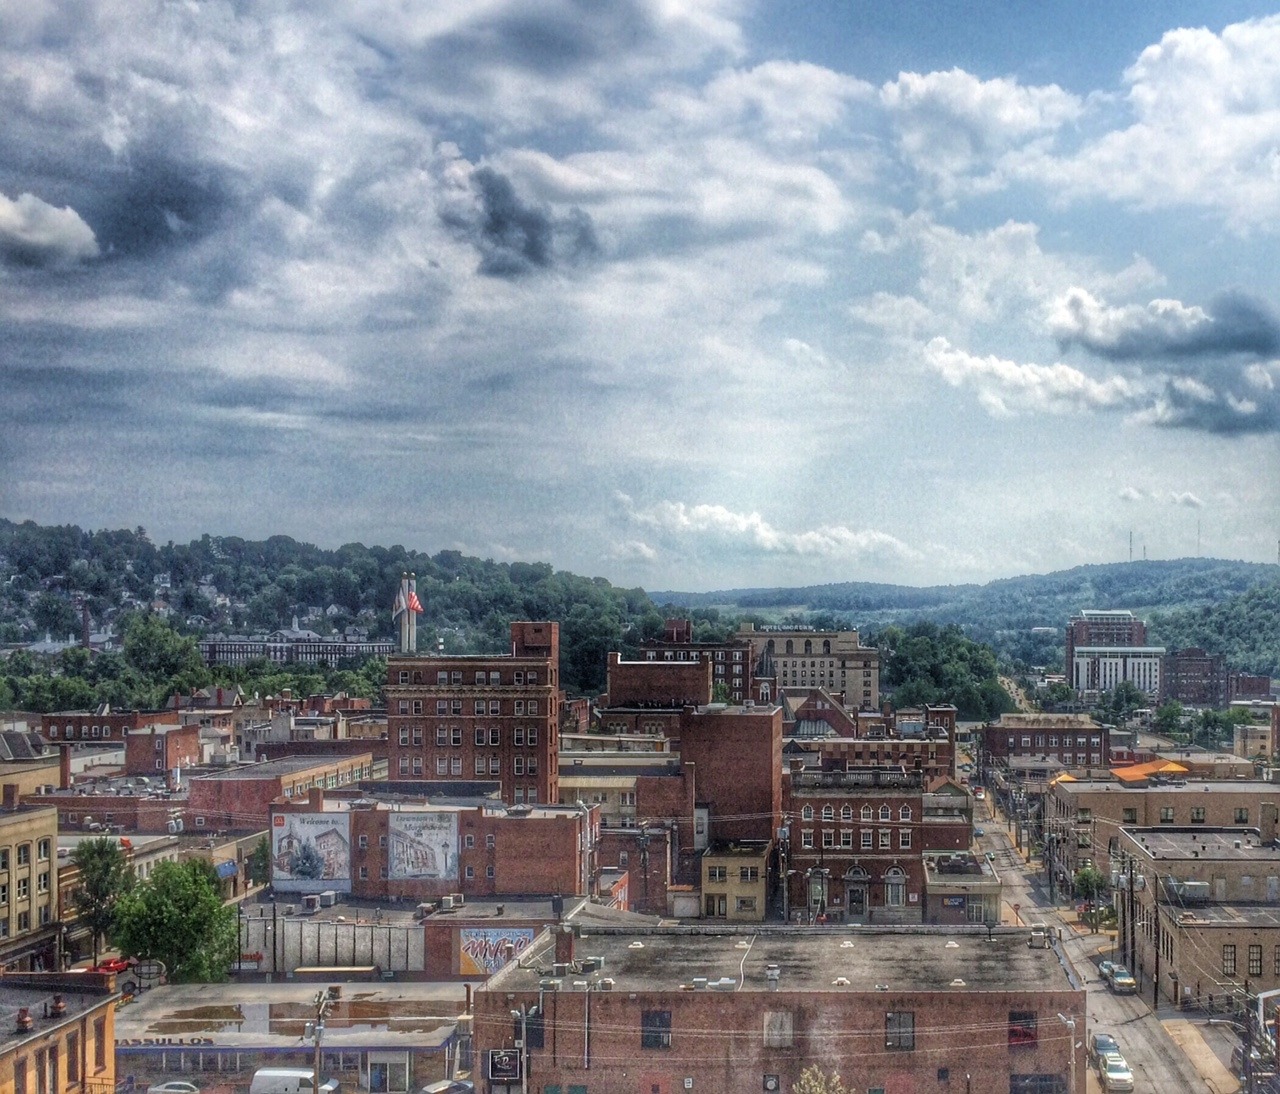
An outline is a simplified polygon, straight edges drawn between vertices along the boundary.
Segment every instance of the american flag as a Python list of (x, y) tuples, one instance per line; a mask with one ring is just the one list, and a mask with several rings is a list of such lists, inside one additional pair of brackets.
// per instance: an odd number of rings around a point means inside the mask
[(419, 614), (423, 614), (423, 609), (416, 592), (416, 581), (412, 581), (410, 586), (407, 604), (408, 609)]

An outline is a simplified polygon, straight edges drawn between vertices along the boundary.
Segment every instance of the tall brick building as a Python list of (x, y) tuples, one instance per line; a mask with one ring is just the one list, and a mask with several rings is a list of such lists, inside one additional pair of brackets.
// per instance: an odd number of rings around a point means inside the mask
[(389, 658), (386, 694), (388, 710), (388, 754), (391, 777), (467, 781), (483, 778), (501, 781), (503, 800), (510, 804), (556, 802), (558, 795), (557, 757), (560, 707), (564, 697), (559, 685), (559, 639), (557, 622), (511, 622), (511, 653), (499, 655), (433, 656), (399, 655)]

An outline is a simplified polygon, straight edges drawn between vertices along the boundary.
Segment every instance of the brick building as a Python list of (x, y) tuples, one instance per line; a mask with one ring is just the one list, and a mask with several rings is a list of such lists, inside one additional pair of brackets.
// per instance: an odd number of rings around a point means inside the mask
[(105, 706), (93, 711), (63, 711), (41, 715), (40, 733), (50, 741), (98, 744), (123, 741), (126, 731), (134, 731), (153, 724), (176, 725), (180, 723), (179, 711), (173, 710), (134, 710), (114, 711)]
[(300, 799), (276, 802), (271, 806), (272, 886), (279, 892), (313, 892), (329, 889), (363, 899), (425, 902), (461, 893), (464, 899), (558, 894), (568, 896), (591, 895), (596, 869), (595, 849), (600, 833), (598, 809), (547, 805), (508, 807), (499, 803), (472, 805), (377, 800), (366, 793), (357, 798), (329, 795), (316, 788)]
[(130, 775), (158, 775), (163, 777), (169, 772), (199, 764), (202, 758), (201, 727), (197, 724), (184, 725), (153, 724), (139, 728), (124, 730), (125, 772)]
[(511, 804), (556, 802), (558, 795), (557, 758), (560, 708), (558, 624), (554, 622), (512, 622), (511, 627), (512, 652), (504, 655), (436, 656), (395, 655), (388, 660), (388, 755), (392, 778), (402, 777), (468, 780), (483, 777), (501, 780), (503, 799)]
[(317, 788), (336, 789), (371, 778), (373, 763), (372, 754), (364, 753), (329, 758), (298, 756), (289, 756), (254, 764), (241, 765), (197, 776), (189, 780), (186, 807), (186, 832), (197, 832), (203, 829), (224, 831), (255, 831), (267, 828), (272, 802), (278, 798), (303, 798), (311, 790)]
[(1110, 877), (1122, 828), (1255, 827), (1262, 822), (1264, 803), (1280, 803), (1280, 786), (1256, 780), (1177, 780), (1157, 783), (1146, 781), (1134, 786), (1118, 780), (1055, 781), (1046, 798), (1046, 853), (1053, 864), (1056, 880), (1065, 884), (1081, 866), (1092, 865)]
[(987, 930), (920, 928), (900, 934), (790, 931), (767, 927), (625, 930), (592, 927), (590, 938), (577, 940), (566, 925), (546, 932), (483, 986), (473, 1000), (478, 1092), (516, 1094), (527, 1076), (529, 1090), (586, 1090), (593, 1094), (679, 1094), (740, 1094), (745, 1090), (790, 1091), (809, 1065), (837, 1071), (849, 1090), (1062, 1092), (1085, 1094), (1087, 1067), (1083, 1050), (1085, 991), (1072, 985), (1056, 952), (1027, 947), (1026, 932), (996, 928), (989, 942)]
[(1274, 908), (1280, 899), (1280, 849), (1276, 845), (1276, 807), (1264, 807), (1261, 828), (1125, 828), (1120, 834), (1115, 862), (1117, 879), (1118, 944), (1142, 991), (1155, 1004), (1162, 1001), (1210, 1009), (1243, 1008), (1257, 992), (1280, 988), (1280, 929)]
[(0, 984), (0, 1006), (10, 1018), (7, 1026), (0, 1034), (0, 1091), (58, 1094), (67, 1089), (87, 1094), (112, 1094), (116, 1087), (115, 1010), (118, 997), (114, 975), (101, 973), (7, 972)]
[(1227, 671), (1225, 657), (1219, 654), (1211, 654), (1202, 648), (1188, 647), (1180, 650), (1172, 650), (1164, 656), (1161, 672), (1161, 702), (1176, 701), (1186, 705), (1206, 707), (1220, 707), (1227, 701)]
[[(874, 711), (880, 704), (880, 656), (877, 648), (861, 646), (857, 631), (828, 631), (803, 628), (768, 627), (758, 630), (750, 623), (735, 636), (750, 645), (753, 671), (764, 682), (770, 682), (773, 687), (821, 687), (839, 696), (845, 708)], [(776, 696), (776, 690), (766, 693), (761, 685), (759, 698), (766, 701)]]
[(710, 666), (712, 686), (724, 688), (719, 698), (735, 703), (766, 698), (759, 690), (760, 681), (754, 677), (750, 642), (739, 636), (724, 642), (698, 642), (694, 640), (692, 623), (687, 619), (666, 619), (663, 638), (647, 640), (640, 645), (643, 660), (653, 661), (706, 663)]

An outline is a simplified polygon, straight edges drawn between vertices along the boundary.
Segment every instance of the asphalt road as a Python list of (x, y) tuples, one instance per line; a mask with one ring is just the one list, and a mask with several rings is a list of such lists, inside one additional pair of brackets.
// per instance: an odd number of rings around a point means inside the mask
[(1014, 846), (1003, 817), (989, 819), (990, 800), (977, 804), (975, 823), (986, 831), (977, 841), (981, 850), (995, 852), (994, 862), (1003, 880), (1006, 922), (1042, 922), (1061, 931), (1063, 951), (1087, 993), (1087, 1022), (1085, 1031), (1076, 1033), (1082, 1043), (1076, 1069), (1087, 1073), (1087, 1091), (1101, 1091), (1097, 1075), (1087, 1056), (1088, 1037), (1097, 1030), (1114, 1035), (1135, 1076), (1135, 1094), (1181, 1092), (1228, 1094), (1240, 1088), (1221, 1061), (1232, 1051), (1229, 1030), (1207, 1026), (1203, 1020), (1171, 1009), (1156, 1015), (1141, 995), (1115, 996), (1098, 974), (1097, 961), (1112, 954), (1109, 935), (1076, 932), (1073, 907), (1050, 905), (1041, 872), (1029, 868)]

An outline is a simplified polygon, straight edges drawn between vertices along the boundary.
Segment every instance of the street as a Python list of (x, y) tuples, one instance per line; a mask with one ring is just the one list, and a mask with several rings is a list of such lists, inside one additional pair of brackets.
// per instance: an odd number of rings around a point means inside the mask
[(975, 825), (986, 831), (976, 842), (981, 853), (992, 852), (1004, 886), (1004, 923), (1025, 925), (1041, 921), (1060, 934), (1063, 952), (1076, 976), (1087, 992), (1087, 1029), (1076, 1033), (1081, 1044), (1077, 1065), (1088, 1073), (1087, 1091), (1101, 1091), (1098, 1074), (1088, 1057), (1088, 1039), (1095, 1031), (1113, 1034), (1134, 1074), (1136, 1093), (1201, 1092), (1228, 1094), (1241, 1088), (1227, 1066), (1235, 1039), (1228, 1026), (1209, 1026), (1201, 1015), (1182, 1013), (1169, 1006), (1154, 1014), (1143, 995), (1114, 995), (1098, 972), (1097, 960), (1112, 957), (1112, 935), (1105, 932), (1093, 933), (1077, 920), (1074, 904), (1050, 905), (1043, 872), (1028, 863), (1011, 838), (1008, 821), (990, 798), (975, 804)]

